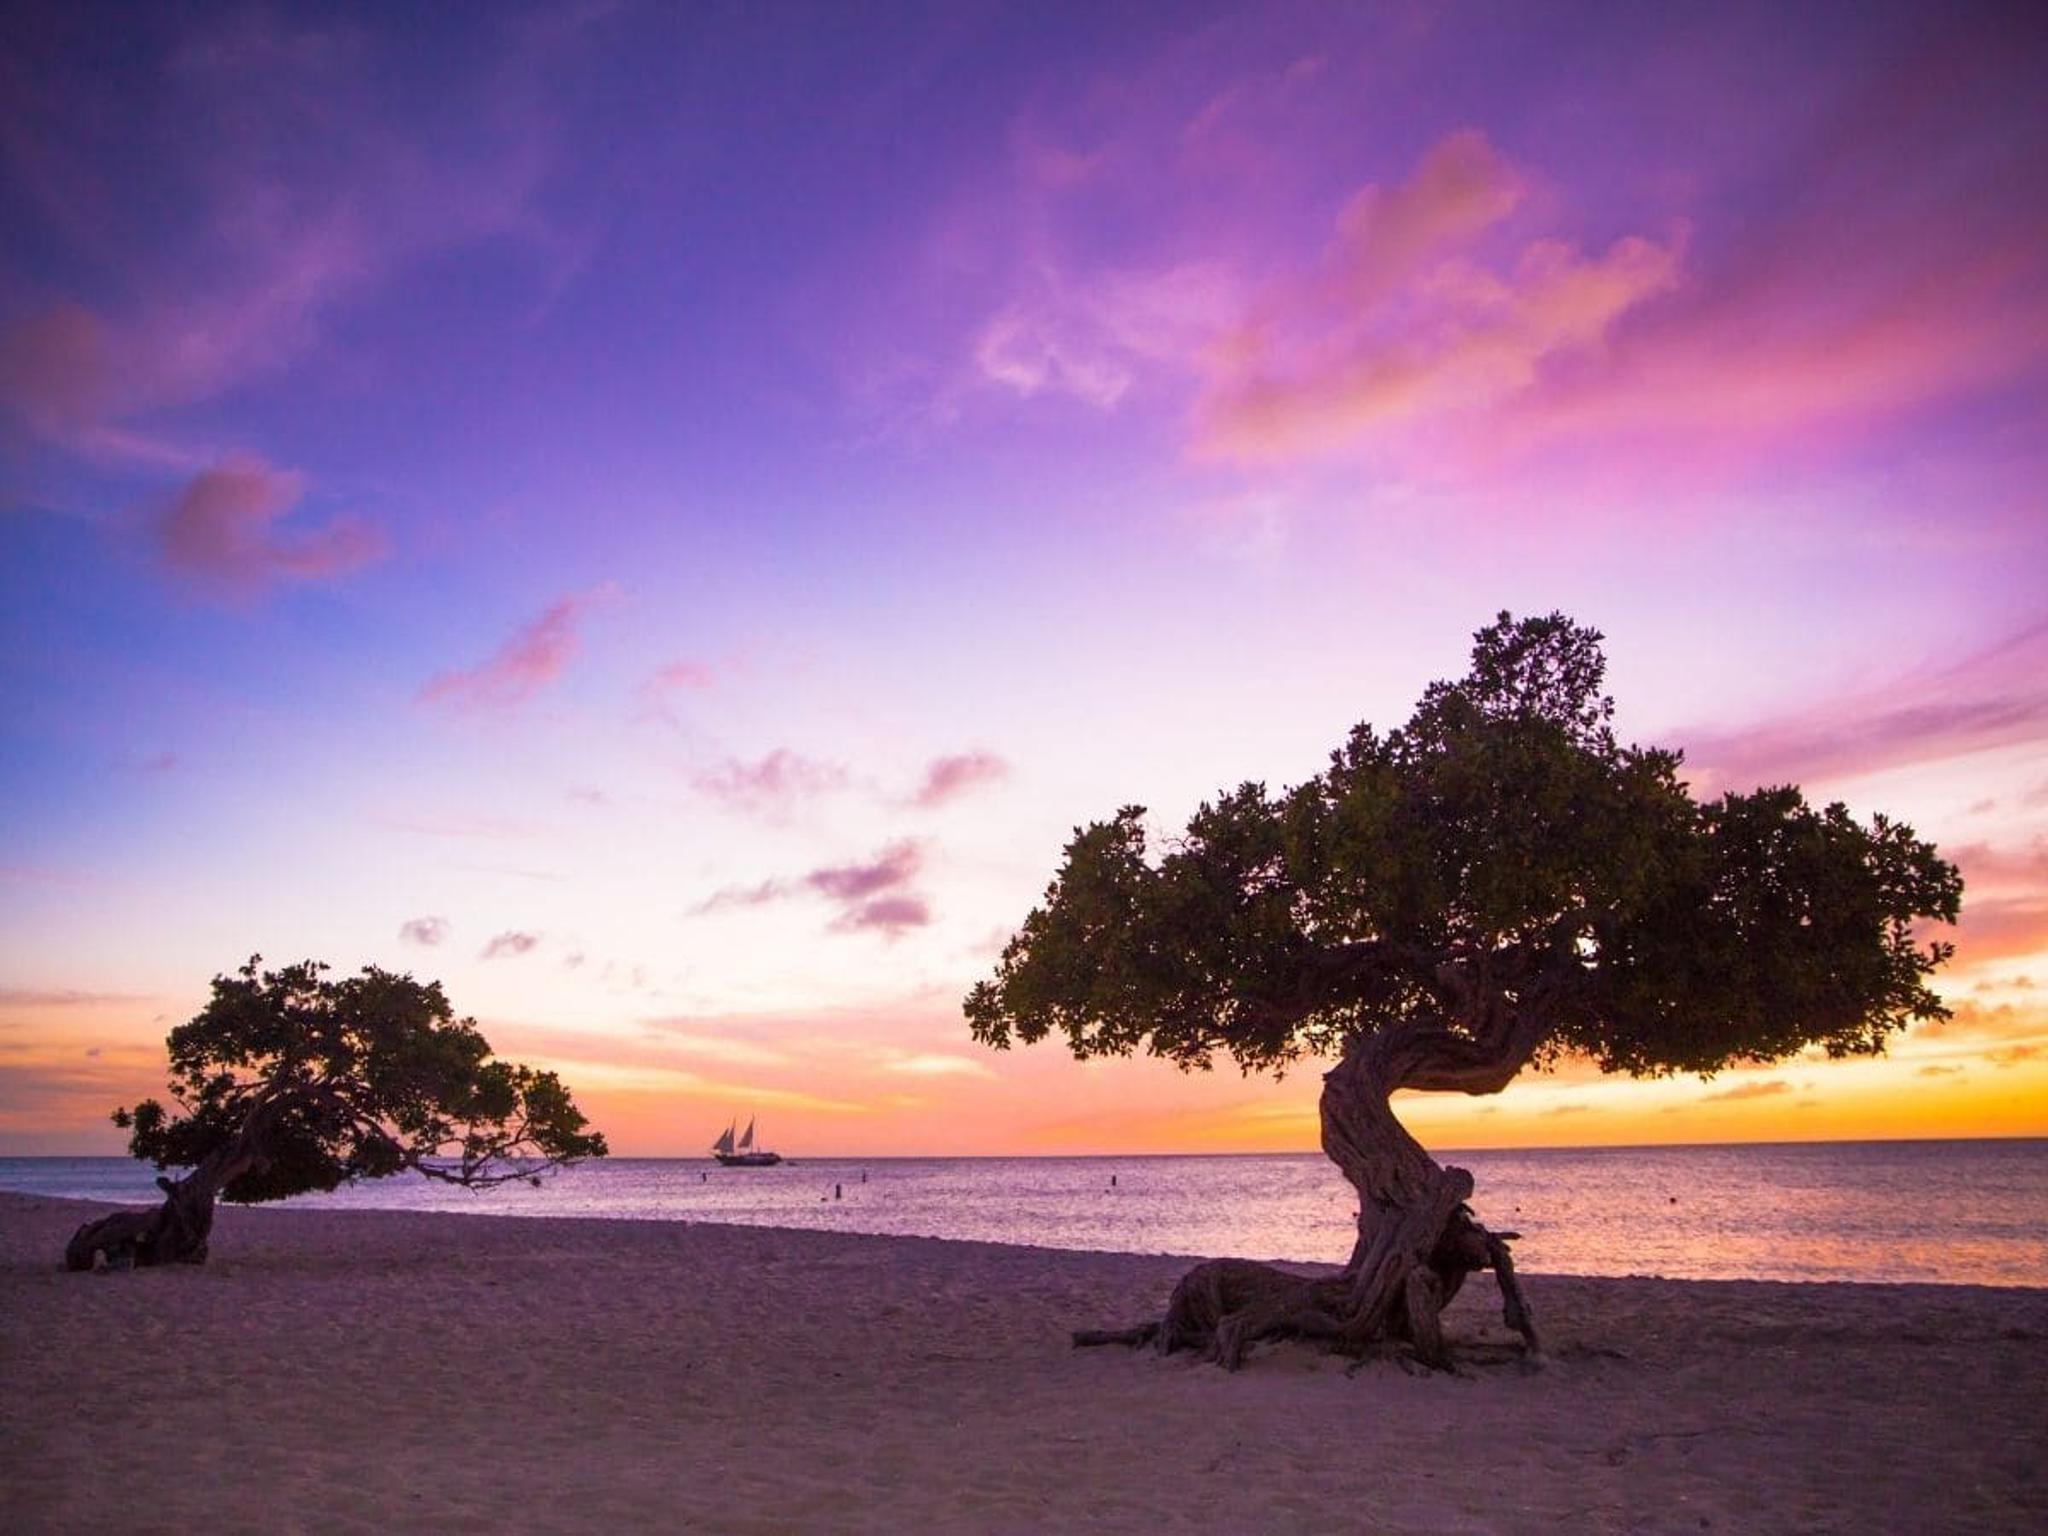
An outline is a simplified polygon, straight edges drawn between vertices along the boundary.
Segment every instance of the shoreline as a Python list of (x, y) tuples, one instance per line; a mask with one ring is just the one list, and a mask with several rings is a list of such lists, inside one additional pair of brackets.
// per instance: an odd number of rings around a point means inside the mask
[[(1118, 1249), (1077, 1248), (936, 1234), (894, 1233), (729, 1221), (693, 1216), (662, 1217), (573, 1214), (534, 1211), (368, 1206), (306, 1206), (285, 1201), (253, 1206), (219, 1206), (217, 1221), (278, 1218), (352, 1220), (389, 1217), (523, 1223), (542, 1222), (566, 1227), (684, 1229), (734, 1233), (760, 1233), (911, 1244), (934, 1244), (1072, 1259), (1130, 1260), (1186, 1267), (1217, 1257), (1242, 1257), (1305, 1274), (1336, 1273), (1340, 1263), (1246, 1254), (1222, 1255)], [(1925, 1292), (1983, 1292), (1990, 1296), (2033, 1295), (2048, 1302), (2048, 1285), (2014, 1282), (1670, 1276), (1644, 1272), (1616, 1274), (1528, 1269), (1516, 1265), (1521, 1278), (1552, 1281), (1668, 1284), (1699, 1287), (1748, 1286)], [(0, 1188), (0, 1223), (15, 1205), (76, 1207), (79, 1224), (116, 1210), (150, 1208), (157, 1202), (125, 1202), (43, 1194)], [(1482, 1273), (1471, 1281), (1491, 1296), (1491, 1280)]]
[[(1827, 1137), (1730, 1141), (1574, 1143), (1527, 1145), (1464, 1145), (1427, 1148), (1434, 1158), (1479, 1154), (1530, 1155), (1619, 1152), (1910, 1146), (1943, 1145), (1999, 1145), (2017, 1142), (2048, 1143), (2048, 1133), (2028, 1131), (2005, 1134), (1958, 1136)], [(1262, 1158), (1328, 1159), (1318, 1146), (1290, 1149), (1234, 1150), (947, 1153), (935, 1152), (878, 1153), (822, 1152), (784, 1156), (785, 1164), (940, 1161), (1087, 1161)], [(0, 1161), (128, 1160), (131, 1154), (119, 1149), (111, 1151), (0, 1153)], [(612, 1153), (609, 1161), (679, 1162), (707, 1164), (713, 1160), (700, 1151), (668, 1153)]]
[(822, 1530), (1107, 1530), (1671, 1531), (1921, 1527), (1993, 1533), (2048, 1525), (2048, 1288), (1527, 1276), (1549, 1359), (1530, 1373), (1511, 1356), (1492, 1289), (1474, 1278), (1445, 1317), (1466, 1358), (1459, 1376), (1412, 1376), (1391, 1361), (1358, 1368), (1295, 1343), (1264, 1347), (1234, 1376), (1182, 1356), (1070, 1348), (1069, 1329), (1134, 1322), (1161, 1309), (1187, 1258), (692, 1221), (370, 1210), (223, 1209), (209, 1265), (84, 1276), (61, 1270), (62, 1244), (100, 1203), (0, 1191), (0, 1525), (24, 1532), (80, 1529), (116, 1510), (137, 1529), (377, 1531), (404, 1528)]

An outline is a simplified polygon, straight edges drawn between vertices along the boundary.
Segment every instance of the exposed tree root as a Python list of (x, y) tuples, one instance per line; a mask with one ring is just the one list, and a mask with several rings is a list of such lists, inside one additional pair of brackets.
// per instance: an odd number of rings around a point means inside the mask
[(1417, 1362), (1431, 1369), (1450, 1369), (1454, 1360), (1441, 1328), (1441, 1311), (1473, 1269), (1492, 1268), (1502, 1288), (1504, 1321), (1522, 1337), (1525, 1357), (1538, 1355), (1537, 1337), (1507, 1249), (1509, 1236), (1486, 1232), (1460, 1206), (1456, 1228), (1432, 1250), (1429, 1261), (1412, 1265), (1399, 1280), (1399, 1306), (1375, 1324), (1360, 1315), (1358, 1277), (1349, 1270), (1325, 1277), (1304, 1277), (1267, 1264), (1238, 1259), (1211, 1260), (1189, 1271), (1176, 1286), (1163, 1318), (1120, 1329), (1077, 1330), (1072, 1336), (1074, 1346), (1152, 1346), (1162, 1353), (1190, 1350), (1228, 1370), (1237, 1370), (1254, 1344), (1291, 1338), (1318, 1343), (1339, 1354), (1363, 1358), (1400, 1346)]
[(1223, 1259), (1200, 1264), (1178, 1282), (1163, 1318), (1129, 1328), (1075, 1332), (1075, 1346), (1151, 1344), (1164, 1354), (1186, 1349), (1235, 1371), (1253, 1345), (1269, 1339), (1306, 1339), (1357, 1359), (1403, 1345), (1409, 1357), (1430, 1369), (1449, 1369), (1453, 1363), (1440, 1318), (1470, 1274), (1490, 1269), (1500, 1286), (1505, 1324), (1522, 1338), (1526, 1358), (1537, 1359), (1540, 1348), (1532, 1313), (1514, 1270), (1509, 1245), (1516, 1233), (1493, 1233), (1477, 1222), (1468, 1203), (1474, 1183), (1468, 1170), (1440, 1167), (1398, 1122), (1387, 1101), (1394, 1088), (1420, 1083), (1475, 1092), (1496, 1092), (1527, 1056), (1528, 1035), (1509, 1017), (1479, 1019), (1469, 1039), (1448, 1057), (1441, 1037), (1392, 1031), (1356, 1043), (1325, 1077), (1321, 1105), (1323, 1146), (1360, 1194), (1359, 1235), (1348, 1264), (1336, 1275), (1310, 1278), (1247, 1260)]
[(207, 1257), (216, 1188), (213, 1179), (216, 1169), (203, 1167), (179, 1182), (160, 1176), (156, 1181), (167, 1197), (155, 1210), (122, 1210), (81, 1226), (66, 1246), (65, 1267), (72, 1271), (90, 1271), (102, 1256), (109, 1269), (125, 1269), (177, 1262), (203, 1264)]

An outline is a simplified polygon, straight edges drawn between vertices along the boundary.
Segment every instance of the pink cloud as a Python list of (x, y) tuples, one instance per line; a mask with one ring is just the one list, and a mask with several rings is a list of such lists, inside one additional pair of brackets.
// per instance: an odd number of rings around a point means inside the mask
[(1466, 130), (1452, 134), (1427, 151), (1409, 182), (1390, 190), (1371, 185), (1355, 195), (1340, 216), (1331, 285), (1352, 306), (1362, 309), (1376, 305), (1438, 257), (1464, 247), (1516, 209), (1526, 193), (1523, 179), (1478, 131)]
[(194, 476), (152, 528), (160, 563), (168, 571), (216, 595), (250, 598), (284, 582), (315, 582), (343, 576), (385, 556), (389, 545), (380, 532), (358, 519), (344, 515), (316, 528), (297, 531), (278, 527), (303, 496), (304, 476), (275, 469), (256, 458), (238, 455)]
[(1320, 268), (1278, 283), (1209, 358), (1209, 383), (1196, 412), (1196, 449), (1206, 457), (1269, 461), (1355, 449), (1422, 427), (1485, 416), (1535, 392), (1551, 372), (1601, 350), (1621, 317), (1677, 285), (1678, 250), (1633, 235), (1617, 240), (1600, 257), (1584, 258), (1563, 241), (1542, 238), (1524, 245), (1512, 265), (1498, 270), (1480, 261), (1480, 244), (1523, 200), (1523, 179), (1478, 133), (1467, 130), (1443, 140), (1425, 155), (1408, 181), (1392, 189), (1367, 187), (1345, 208)]
[(928, 809), (942, 805), (977, 787), (999, 781), (1009, 776), (1009, 765), (1001, 758), (984, 750), (939, 757), (929, 764), (922, 784), (913, 797), (913, 804)]
[(2048, 836), (2038, 836), (2023, 848), (2000, 847), (1981, 842), (1957, 846), (1947, 854), (1961, 869), (1970, 890), (1981, 891), (1987, 888), (2015, 888), (2028, 892), (2048, 889)]
[(2002, 253), (1985, 258), (1958, 251), (1941, 273), (1899, 274), (1890, 290), (1855, 304), (1838, 304), (1808, 285), (1837, 266), (1817, 253), (1787, 254), (1783, 268), (1759, 290), (1739, 289), (1709, 296), (1650, 321), (1615, 347), (1609, 367), (1558, 382), (1508, 424), (1518, 450), (1555, 442), (1596, 440), (1640, 454), (1673, 455), (1688, 463), (1733, 451), (1748, 459), (1779, 443), (1811, 449), (1863, 434), (1900, 413), (2008, 380), (2039, 364), (2048, 306), (2039, 295), (2015, 291), (2016, 265)]
[(1836, 698), (1797, 714), (1735, 730), (1678, 732), (1694, 782), (1703, 786), (1736, 787), (1837, 778), (2048, 738), (2048, 624), (2035, 624), (1952, 663), (1922, 669), (1868, 691)]
[[(1895, 461), (1894, 429), (1907, 417), (1944, 430), (1977, 400), (2011, 405), (1998, 419), (2023, 420), (2048, 356), (2048, 204), (2023, 196), (2044, 147), (2016, 32), (1997, 9), (1953, 7), (1899, 29), (1906, 46), (1846, 49), (1818, 65), (1800, 105), (1724, 100), (1734, 131), (1657, 147), (1658, 174), (1600, 132), (1533, 132), (1546, 158), (1513, 161), (1473, 130), (1450, 134), (1399, 175), (1340, 202), (1316, 174), (1353, 151), (1329, 145), (1332, 124), (1358, 119), (1365, 78), (1341, 46), (1280, 69), (1243, 40), (1121, 72), (1084, 114), (1025, 114), (1009, 178), (948, 215), (917, 274), (937, 315), (972, 314), (945, 339), (981, 391), (1120, 412), (1140, 431), (1185, 403), (1186, 442), (1195, 458), (1259, 473), (1299, 460), (1361, 457), (1411, 478), (1520, 488), (1531, 470), (1578, 499), (1648, 498), (1873, 450)], [(1328, 237), (1319, 262), (1297, 259), (1310, 198), (1324, 201)], [(944, 383), (928, 420), (958, 420), (969, 397)], [(2008, 488), (1975, 516), (2032, 517)], [(2032, 450), (2006, 433), (1972, 473)], [(1708, 57), (1676, 67), (1693, 87), (1730, 61)]]
[(2048, 954), (2048, 901), (2033, 895), (1972, 901), (1966, 892), (1960, 923), (1952, 932), (1959, 964), (1969, 965)]
[(812, 760), (783, 747), (752, 763), (732, 758), (696, 774), (691, 782), (699, 792), (733, 810), (770, 819), (783, 819), (804, 802), (843, 789), (849, 778), (843, 766)]
[(933, 918), (927, 900), (911, 888), (923, 866), (922, 849), (907, 839), (887, 846), (867, 861), (817, 868), (794, 880), (772, 879), (755, 884), (724, 887), (693, 909), (698, 916), (730, 909), (760, 907), (807, 895), (822, 897), (837, 909), (829, 927), (836, 932), (876, 931), (892, 939), (908, 929), (928, 925)]
[(832, 925), (836, 931), (876, 931), (893, 938), (908, 929), (928, 925), (932, 918), (926, 900), (914, 895), (905, 894), (877, 898), (860, 904), (843, 913)]
[(488, 960), (506, 957), (518, 957), (529, 953), (539, 945), (542, 936), (533, 933), (518, 931), (508, 931), (494, 936), (481, 951), (480, 958)]
[(399, 928), (399, 937), (404, 941), (428, 947), (437, 946), (444, 942), (450, 931), (450, 925), (447, 919), (437, 916), (424, 916), (405, 921)]
[(875, 931), (892, 938), (909, 929), (929, 924), (932, 917), (926, 900), (908, 888), (922, 867), (922, 852), (915, 843), (906, 841), (892, 844), (866, 863), (817, 869), (804, 877), (804, 885), (836, 902), (841, 907), (831, 926), (836, 932)]
[(903, 841), (889, 846), (869, 862), (816, 869), (804, 877), (804, 885), (837, 901), (852, 903), (907, 885), (918, 873), (922, 862), (921, 852), (915, 842)]
[(1991, 11), (1959, 6), (1862, 80), (1774, 159), (1769, 173), (1746, 186), (1742, 223), (1700, 230), (1717, 244), (1694, 265), (1684, 292), (1617, 336), (1606, 366), (1559, 380), (1503, 427), (1516, 450), (1564, 441), (1646, 461), (1734, 464), (1835, 451), (1915, 413), (2037, 376), (2048, 351), (2048, 210), (2039, 198), (2013, 196), (2040, 162), (2039, 123), (2008, 120), (1986, 104), (2024, 86), (2012, 33)]
[(474, 667), (446, 671), (429, 680), (419, 691), (416, 702), (459, 710), (515, 708), (559, 677), (581, 649), (577, 625), (590, 600), (581, 596), (561, 599), (513, 634), (494, 654)]

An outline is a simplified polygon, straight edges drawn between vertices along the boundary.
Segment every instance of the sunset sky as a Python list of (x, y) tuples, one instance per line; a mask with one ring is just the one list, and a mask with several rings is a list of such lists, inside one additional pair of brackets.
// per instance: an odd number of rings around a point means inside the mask
[(2048, 7), (2014, 5), (976, 5), (7, 6), (0, 45), (0, 1153), (118, 1152), (107, 1110), (161, 1087), (163, 1035), (251, 952), (436, 976), (504, 1054), (558, 1068), (620, 1153), (697, 1154), (735, 1113), (791, 1154), (1312, 1149), (1315, 1072), (1273, 1082), (974, 1046), (958, 1004), (1050, 879), (1072, 828), (1137, 801), (1168, 831), (1220, 787), (1307, 778), (1357, 720), (1394, 725), (1498, 610), (1565, 612), (1604, 631), (1623, 735), (1683, 748), (1699, 791), (1782, 781), (1908, 820), (1965, 871), (1950, 1024), (1907, 1034), (1883, 1062), (1809, 1062), (1641, 1085), (1565, 1070), (1488, 1100), (1409, 1099), (1403, 1110), (1433, 1147), (2048, 1132)]

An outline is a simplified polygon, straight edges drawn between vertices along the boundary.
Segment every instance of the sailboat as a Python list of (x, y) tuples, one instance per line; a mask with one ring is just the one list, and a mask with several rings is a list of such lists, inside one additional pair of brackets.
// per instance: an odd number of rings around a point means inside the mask
[(771, 1167), (783, 1162), (781, 1155), (769, 1150), (755, 1148), (755, 1120), (750, 1116), (749, 1124), (735, 1142), (736, 1120), (729, 1125), (713, 1144), (712, 1153), (723, 1166), (743, 1168)]

